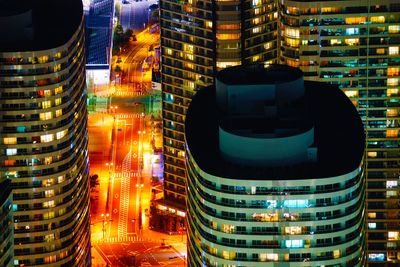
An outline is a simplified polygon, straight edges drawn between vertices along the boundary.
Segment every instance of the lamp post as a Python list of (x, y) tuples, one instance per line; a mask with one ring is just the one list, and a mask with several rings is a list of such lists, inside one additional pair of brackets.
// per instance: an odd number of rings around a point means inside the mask
[(102, 220), (102, 228), (103, 236), (103, 240), (105, 239), (105, 235), (106, 229), (105, 227), (108, 221), (112, 221), (109, 218), (110, 214), (109, 216), (109, 213), (103, 214), (103, 213), (101, 214)]
[(111, 189), (111, 182), (112, 168), (114, 164), (112, 162), (110, 163), (106, 162), (108, 163), (104, 164), (108, 167), (109, 176), (108, 183), (107, 194), (106, 203), (106, 207), (105, 209), (107, 213), (109, 210), (110, 193)]

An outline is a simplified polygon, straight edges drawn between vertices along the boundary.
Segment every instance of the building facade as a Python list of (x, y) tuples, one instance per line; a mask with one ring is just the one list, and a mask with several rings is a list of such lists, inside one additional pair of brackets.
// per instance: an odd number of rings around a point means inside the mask
[(14, 266), (90, 266), (91, 258), (90, 249), (89, 190), (88, 177), (87, 124), (85, 65), (85, 44), (82, 5), (81, 0), (53, 0), (17, 1), (0, 1), (0, 22), (1, 26), (0, 55), (0, 150), (1, 163), (0, 180), (9, 179), (11, 183), (13, 201), (12, 205), (14, 226)]
[(400, 162), (399, 129), (400, 100), (399, 96), (400, 48), (400, 1), (370, 1), (318, 1), (318, 5), (312, 1), (280, 1), (279, 11), (280, 25), (280, 61), (285, 64), (298, 67), (303, 71), (306, 79), (322, 81), (338, 85), (353, 102), (364, 122), (367, 138), (367, 232), (367, 258), (370, 266), (400, 266), (400, 203), (399, 180)]
[[(188, 216), (188, 266), (322, 266), (326, 267), (365, 266), (365, 192), (364, 149), (365, 141), (362, 122), (354, 106), (337, 87), (317, 82), (304, 82), (302, 72), (298, 69), (282, 65), (252, 65), (227, 68), (217, 75), (216, 86), (202, 89), (195, 95), (188, 109), (185, 125), (186, 149), (188, 180), (187, 190)], [(320, 99), (331, 99), (322, 103)]]
[(186, 111), (191, 99), (197, 90), (213, 83), (216, 71), (229, 66), (251, 63), (256, 61), (273, 62), (277, 59), (277, 2), (269, 0), (245, 1), (229, 1), (187, 0), (174, 1), (166, 0), (160, 2), (162, 76), (164, 147), (164, 200), (158, 203), (158, 210), (173, 216), (178, 215), (175, 223), (170, 224), (169, 230), (175, 231), (182, 226), (186, 210), (185, 205), (185, 188), (186, 182), (184, 154), (184, 124)]
[(0, 230), (1, 228), (0, 237), (0, 266), (10, 267), (14, 265), (13, 251), (14, 247), (14, 243), (13, 232), (14, 234), (12, 215), (12, 197), (10, 184), (10, 180), (5, 179), (0, 182)]

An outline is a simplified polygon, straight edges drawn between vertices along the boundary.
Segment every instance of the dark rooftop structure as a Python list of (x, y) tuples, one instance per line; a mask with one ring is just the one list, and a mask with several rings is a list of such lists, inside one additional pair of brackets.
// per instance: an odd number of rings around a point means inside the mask
[[(221, 126), (225, 127), (227, 112), (219, 107), (217, 102), (219, 81), (229, 85), (237, 85), (248, 86), (245, 91), (255, 84), (262, 86), (300, 78), (303, 84), (301, 71), (295, 68), (279, 65), (272, 65), (268, 68), (262, 65), (240, 66), (225, 69), (218, 74), (216, 85), (198, 91), (192, 100), (186, 116), (185, 131), (186, 143), (190, 152), (198, 165), (205, 172), (215, 176), (240, 179), (291, 179), (320, 178), (337, 176), (353, 171), (359, 167), (364, 155), (365, 136), (362, 122), (353, 104), (340, 89), (335, 86), (319, 82), (304, 81), (304, 95), (299, 99), (303, 108), (301, 117), (307, 122), (300, 132), (309, 127), (310, 122), (313, 126), (314, 141), (312, 145), (317, 151), (316, 160), (307, 162), (298, 163), (287, 166), (250, 166), (243, 164), (233, 163), (221, 155), (219, 133)], [(262, 118), (259, 122), (268, 123), (271, 118)], [(267, 125), (260, 130), (266, 131), (271, 127)], [(251, 124), (251, 119), (243, 124)], [(261, 126), (253, 124), (256, 129)], [(247, 120), (239, 117), (242, 122)], [(242, 144), (233, 144), (237, 147)], [(285, 101), (282, 105), (288, 105)]]
[(82, 20), (83, 12), (82, 0), (0, 0), (0, 52), (14, 52), (46, 50), (60, 46), (68, 42), (79, 26)]

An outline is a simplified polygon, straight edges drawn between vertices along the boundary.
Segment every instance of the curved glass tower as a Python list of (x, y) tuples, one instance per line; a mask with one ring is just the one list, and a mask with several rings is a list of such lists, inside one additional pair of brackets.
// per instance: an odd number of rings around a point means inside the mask
[(0, 41), (0, 133), (1, 179), (10, 178), (13, 196), (14, 246), (14, 264), (20, 266), (90, 266), (89, 191), (88, 181), (87, 122), (85, 76), (84, 30), (82, 4), (79, 0), (54, 0), (16, 1), (0, 1), (0, 33), (2, 37)]
[(187, 191), (188, 221), (188, 266), (363, 266), (365, 259), (365, 207), (364, 150), (365, 139), (361, 120), (350, 100), (336, 87), (318, 82), (304, 82), (302, 72), (292, 67), (277, 65), (266, 67), (262, 65), (244, 66), (224, 69), (217, 76), (216, 86), (200, 90), (193, 99), (187, 113), (185, 133), (188, 183)]

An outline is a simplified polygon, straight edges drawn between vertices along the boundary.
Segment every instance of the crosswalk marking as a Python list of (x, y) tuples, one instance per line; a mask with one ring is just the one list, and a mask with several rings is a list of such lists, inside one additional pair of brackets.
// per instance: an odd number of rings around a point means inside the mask
[(139, 173), (137, 172), (114, 172), (116, 173), (112, 173), (111, 176), (113, 178), (132, 177), (138, 177), (139, 175)]
[(96, 240), (92, 239), (91, 241), (94, 243), (100, 243), (104, 242), (109, 243), (114, 243), (129, 242), (144, 241), (146, 242), (155, 241), (148, 238), (141, 237), (134, 235), (133, 236), (117, 237), (116, 236), (103, 239), (98, 239)]
[(115, 114), (115, 117), (119, 119), (134, 118), (140, 118), (142, 115), (139, 113), (131, 113), (127, 114)]

